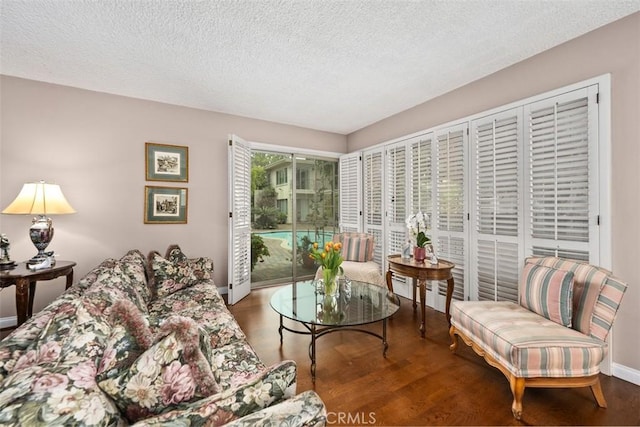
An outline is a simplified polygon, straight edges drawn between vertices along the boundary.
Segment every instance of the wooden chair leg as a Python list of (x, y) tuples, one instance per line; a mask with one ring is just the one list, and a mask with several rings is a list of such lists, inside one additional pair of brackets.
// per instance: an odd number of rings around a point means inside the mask
[(607, 403), (604, 396), (601, 386), (600, 379), (598, 378), (596, 382), (590, 386), (593, 395), (599, 407), (603, 408), (607, 408)]
[(521, 420), (523, 408), (522, 402), (525, 389), (525, 379), (517, 377), (510, 377), (509, 381), (511, 389), (514, 399), (512, 405), (512, 411), (513, 415), (517, 420)]
[(392, 274), (391, 270), (388, 270), (386, 273), (386, 282), (388, 290), (393, 293), (393, 287)]
[(456, 334), (456, 329), (454, 326), (450, 326), (449, 330), (449, 334), (452, 342), (450, 346), (450, 351), (455, 352), (456, 352), (458, 345), (458, 338)]

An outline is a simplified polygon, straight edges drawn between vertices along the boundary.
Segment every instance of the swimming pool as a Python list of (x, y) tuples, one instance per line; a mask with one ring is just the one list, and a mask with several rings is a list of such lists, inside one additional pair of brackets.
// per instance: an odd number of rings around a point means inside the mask
[[(279, 230), (277, 231), (263, 231), (255, 233), (263, 238), (277, 239), (282, 240), (282, 247), (284, 248), (291, 249), (292, 231), (286, 230)], [(317, 237), (314, 231), (297, 231), (297, 244), (301, 245), (304, 236), (308, 236), (312, 241), (316, 241), (320, 244), (323, 245), (332, 239), (334, 232), (330, 232), (320, 233)]]

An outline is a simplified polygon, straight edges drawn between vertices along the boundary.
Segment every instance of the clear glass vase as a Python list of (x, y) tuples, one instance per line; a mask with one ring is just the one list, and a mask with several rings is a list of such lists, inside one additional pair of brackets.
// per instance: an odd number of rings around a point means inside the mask
[(338, 295), (339, 291), (338, 280), (339, 268), (332, 269), (324, 268), (323, 271), (324, 293), (327, 296), (333, 296)]

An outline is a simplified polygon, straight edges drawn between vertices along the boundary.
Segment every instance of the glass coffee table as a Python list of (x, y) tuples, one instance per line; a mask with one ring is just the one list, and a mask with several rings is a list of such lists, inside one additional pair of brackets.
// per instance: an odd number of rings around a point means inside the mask
[[(299, 334), (311, 335), (311, 342), (309, 348), (309, 356), (311, 360), (311, 373), (312, 379), (315, 383), (316, 359), (316, 340), (326, 334), (339, 331), (354, 331), (368, 334), (380, 338), (383, 344), (383, 354), (385, 358), (388, 345), (386, 338), (386, 320), (396, 312), (400, 306), (399, 297), (381, 286), (357, 281), (348, 281), (341, 284), (338, 296), (326, 296), (316, 288), (316, 281), (306, 281), (286, 286), (275, 292), (271, 298), (270, 305), (280, 316), (279, 332), (281, 346), (283, 342), (283, 330)], [(375, 322), (382, 322), (382, 335), (357, 327)], [(304, 326), (304, 331), (293, 329), (284, 325), (284, 317)]]

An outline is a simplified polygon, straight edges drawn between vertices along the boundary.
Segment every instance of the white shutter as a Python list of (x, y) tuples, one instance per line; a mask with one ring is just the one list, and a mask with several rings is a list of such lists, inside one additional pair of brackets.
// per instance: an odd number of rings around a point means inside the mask
[(250, 204), (251, 174), (251, 149), (249, 144), (232, 134), (229, 138), (229, 180), (230, 186), (229, 207), (230, 211), (229, 228), (229, 245), (230, 251), (228, 263), (228, 299), (230, 304), (235, 304), (251, 292), (251, 208)]
[[(385, 170), (386, 184), (386, 222), (385, 226), (386, 242), (385, 254), (401, 254), (406, 238), (406, 226), (405, 222), (407, 215), (407, 147), (405, 142), (401, 142), (395, 144), (386, 146), (386, 166)], [(407, 282), (402, 276), (394, 275), (394, 292), (405, 297), (411, 297), (411, 288), (407, 286)]]
[(339, 160), (340, 204), (340, 219), (339, 223), (340, 231), (347, 231), (358, 232), (362, 230), (362, 180), (361, 155), (359, 152), (341, 156)]
[[(409, 178), (410, 182), (409, 213), (414, 214), (420, 211), (429, 214), (430, 222), (434, 218), (433, 211), (432, 164), (433, 134), (428, 134), (410, 142), (410, 167)], [(433, 226), (433, 222), (427, 225), (430, 230)]]
[(522, 109), (518, 108), (494, 115), (474, 120), (471, 125), (472, 169), (473, 196), (472, 201), (472, 240), (473, 244), (471, 278), (472, 288), (470, 292), (472, 299), (489, 300), (505, 300), (518, 301), (518, 274), (521, 258), (521, 237), (520, 211), (521, 163), (519, 149), (522, 143)]
[[(467, 123), (435, 131), (436, 152), (435, 185), (436, 194), (435, 203), (436, 217), (434, 221), (435, 252), (439, 257), (452, 262), (457, 266), (453, 269), (454, 285), (453, 299), (464, 299), (464, 292), (466, 280), (466, 250), (467, 245), (466, 228), (466, 217), (468, 211), (466, 207), (466, 184), (465, 173), (466, 167)], [(438, 297), (434, 302), (434, 308), (444, 310), (446, 291), (446, 282), (440, 282), (438, 288)]]
[(363, 161), (364, 213), (364, 232), (373, 235), (376, 243), (374, 253), (374, 259), (379, 265), (383, 266), (382, 248), (384, 240), (383, 229), (383, 215), (384, 211), (383, 196), (383, 148), (363, 152)]
[(528, 123), (526, 136), (527, 148), (527, 207), (528, 219), (527, 224), (528, 252), (538, 255), (552, 255), (587, 260), (592, 263), (598, 264), (597, 238), (597, 190), (598, 186), (596, 157), (597, 149), (597, 108), (596, 99), (597, 87), (575, 91), (550, 99), (527, 105), (524, 111)]

